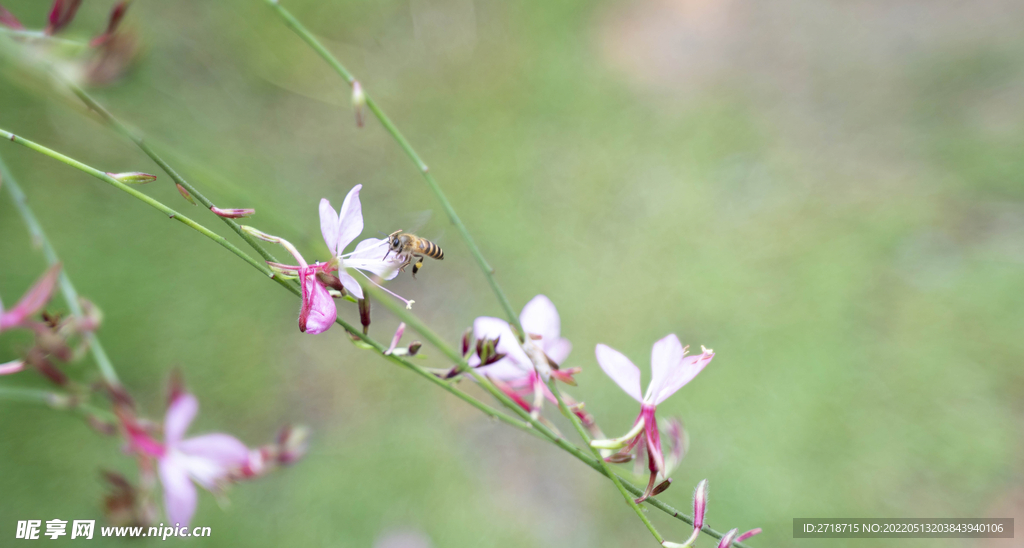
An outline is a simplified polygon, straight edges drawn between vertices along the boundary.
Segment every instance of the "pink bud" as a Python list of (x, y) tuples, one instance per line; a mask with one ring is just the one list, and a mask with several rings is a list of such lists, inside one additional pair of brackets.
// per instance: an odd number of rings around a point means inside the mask
[(722, 538), (717, 548), (729, 548), (734, 540), (739, 530), (735, 528), (728, 531)]
[(20, 360), (15, 360), (6, 363), (0, 364), (0, 376), (5, 375), (16, 373), (23, 370), (25, 365), (24, 361)]
[(705, 515), (707, 507), (709, 491), (708, 479), (704, 479), (699, 482), (694, 492), (693, 501), (694, 528), (699, 530), (703, 527)]
[(14, 15), (6, 9), (0, 6), (0, 25), (17, 30), (21, 30), (25, 28)]
[(762, 528), (755, 528), (744, 533), (738, 536), (735, 540), (735, 542), (741, 542), (749, 538), (762, 532)]
[(409, 356), (414, 356), (418, 353), (422, 346), (422, 343), (419, 341), (413, 341), (408, 347), (407, 352)]
[(462, 340), (462, 344), (461, 348), (463, 357), (468, 357), (470, 349), (473, 345), (472, 336), (473, 336), (473, 332), (472, 328), (467, 328), (463, 335)]
[(104, 33), (91, 41), (89, 46), (94, 47), (102, 45), (111, 38), (116, 31), (127, 10), (130, 0), (123, 0), (115, 5), (110, 14), (107, 27)]
[(389, 347), (384, 353), (384, 355), (390, 355), (394, 352), (404, 333), (405, 327), (406, 329), (406, 324), (404, 323), (400, 323), (392, 339), (391, 343)]
[(371, 323), (370, 310), (370, 302), (365, 298), (358, 301), (359, 314), (364, 336), (368, 334), (368, 329)]
[(44, 32), (48, 35), (54, 34), (69, 24), (74, 17), (81, 3), (81, 0), (55, 0), (49, 16), (49, 24)]
[(210, 209), (213, 213), (221, 217), (228, 218), (244, 218), (255, 214), (255, 209), (248, 208), (244, 209), (223, 209), (215, 206), (211, 206)]

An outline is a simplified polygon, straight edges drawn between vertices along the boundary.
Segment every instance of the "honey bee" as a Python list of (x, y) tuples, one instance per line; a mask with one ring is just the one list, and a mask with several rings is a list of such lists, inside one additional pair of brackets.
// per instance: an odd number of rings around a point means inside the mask
[(428, 240), (409, 233), (398, 230), (388, 236), (389, 253), (393, 252), (403, 261), (399, 269), (404, 272), (405, 267), (412, 263), (414, 256), (417, 260), (413, 266), (412, 274), (414, 277), (423, 264), (423, 257), (427, 256), (439, 260), (443, 260), (444, 256), (443, 250), (436, 244)]

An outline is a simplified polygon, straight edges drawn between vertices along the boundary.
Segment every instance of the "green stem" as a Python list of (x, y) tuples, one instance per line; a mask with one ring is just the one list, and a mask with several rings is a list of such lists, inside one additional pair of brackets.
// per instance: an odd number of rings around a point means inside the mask
[[(0, 185), (6, 188), (30, 233), (32, 240), (40, 245), (47, 263), (52, 266), (60, 262), (55, 250), (27, 202), (27, 198), (11, 173), (5, 162), (0, 156)], [(114, 387), (121, 386), (120, 381), (110, 360), (98, 338), (91, 331), (82, 335), (87, 343), (100, 372), (106, 382)], [(76, 318), (81, 320), (84, 316), (77, 291), (63, 269), (59, 276), (60, 288), (71, 314)]]
[(199, 232), (217, 243), (259, 270), (269, 277), (276, 278), (275, 274), (264, 264), (257, 261), (224, 238), (188, 217), (181, 214), (157, 200), (121, 182), (104, 172), (87, 165), (39, 144), (4, 130), (0, 128), (0, 137), (4, 138), (43, 154), (91, 175), (129, 194), (174, 219)]
[[(117, 118), (83, 89), (73, 82), (61, 78), (65, 85), (90, 109), (97, 113), (102, 121), (118, 133), (131, 141), (144, 153), (148, 156), (176, 183), (180, 185), (205, 207), (209, 209), (215, 205), (205, 196), (201, 193), (174, 169), (146, 142), (142, 136), (132, 130)], [(241, 229), (239, 224), (233, 219), (217, 216), (267, 261), (277, 262), (273, 255), (268, 252), (256, 239)]]
[(591, 451), (602, 468), (606, 476), (609, 477), (629, 505), (659, 543), (664, 543), (664, 539), (647, 517), (644, 512), (635, 501), (632, 494), (627, 491), (617, 476), (613, 473), (597, 448), (591, 447), (591, 438), (576, 415), (572, 412), (564, 402), (554, 377), (551, 377), (548, 382), (548, 386), (555, 398), (561, 411), (571, 422), (583, 441), (585, 446), (590, 447)]
[[(486, 260), (458, 215), (430, 172), (428, 167), (408, 141), (374, 100), (366, 93), (366, 105), (415, 165), (429, 187), (441, 204), (450, 220), (460, 234), (487, 280), (509, 320), (517, 328), (519, 333), (523, 333), (518, 317), (494, 276), (494, 270)], [(338, 59), (326, 49), (310, 31), (276, 0), (265, 0), (268, 5), (282, 18), (284, 22), (345, 80), (351, 87), (356, 81), (354, 77)]]
[(76, 401), (74, 396), (44, 390), (16, 387), (0, 386), (0, 399), (4, 399), (21, 402), (42, 404), (58, 410), (72, 410), (86, 418), (91, 416), (107, 422), (116, 424), (117, 420), (112, 413), (83, 402)]

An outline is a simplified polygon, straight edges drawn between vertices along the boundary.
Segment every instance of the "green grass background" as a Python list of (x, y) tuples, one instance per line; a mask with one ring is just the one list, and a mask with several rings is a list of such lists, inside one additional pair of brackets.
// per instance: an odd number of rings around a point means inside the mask
[[(283, 0), (360, 78), (420, 151), (492, 264), (515, 309), (540, 292), (556, 302), (581, 375), (573, 392), (612, 436), (628, 429), (637, 407), (598, 368), (591, 349), (600, 341), (626, 352), (648, 376), (650, 344), (667, 333), (717, 350), (713, 365), (658, 410), (684, 418), (693, 446), (664, 500), (685, 508), (699, 479), (711, 480), (710, 526), (766, 529), (753, 546), (1012, 546), (1013, 540), (793, 540), (793, 517), (1024, 517), (1021, 433), (1024, 426), (1024, 154), (1024, 11), (1016, 3), (858, 2), (683, 0), (496, 2), (492, 0), (336, 1)], [(287, 421), (308, 424), (315, 432), (305, 461), (265, 479), (235, 487), (226, 508), (204, 493), (193, 523), (214, 528), (202, 546), (368, 546), (390, 530), (420, 530), (436, 546), (651, 546), (654, 542), (609, 483), (556, 449), (489, 420), (415, 377), (351, 346), (339, 328), (317, 338), (297, 332), (297, 300), (208, 240), (96, 180), (28, 150), (6, 143), (0, 151), (19, 179), (80, 291), (105, 310), (102, 338), (120, 374), (149, 415), (161, 417), (166, 374), (179, 366), (203, 408), (191, 432), (227, 431), (256, 446)], [(441, 237), (446, 259), (390, 287), (417, 302), (414, 310), (453, 343), (475, 316), (501, 314), (481, 274), (416, 171), (375, 120), (356, 130), (341, 80), (257, 0), (187, 1), (134, 4), (125, 25), (140, 32), (145, 49), (134, 72), (96, 96), (162, 146), (187, 178), (223, 207), (256, 207), (253, 225), (297, 242), (308, 258), (325, 259), (315, 207), (322, 196), (337, 204), (359, 182), (368, 237), (402, 227), (424, 210), (435, 210), (422, 235)], [(132, 471), (116, 440), (98, 438), (74, 417), (26, 404), (0, 402), (0, 546), (12, 545), (17, 519), (101, 519), (99, 467)], [(6, 72), (0, 80), (0, 126), (107, 171), (143, 170), (162, 176), (143, 190), (227, 234), (213, 218), (183, 201), (151, 160), (81, 113)], [(0, 199), (0, 295), (10, 305), (45, 267), (5, 194)], [(108, 3), (86, 2), (68, 36), (86, 37), (103, 26)], [(4, 2), (31, 27), (45, 23), (42, 1)], [(649, 512), (669, 540), (686, 539), (685, 524)], [(372, 334), (387, 341), (397, 322), (376, 310)], [(0, 359), (12, 359), (28, 340), (4, 333)], [(5, 385), (44, 386), (28, 373), (0, 380)], [(78, 380), (96, 377), (87, 359), (68, 370)], [(355, 323), (356, 307), (342, 303), (339, 315)], [(438, 352), (428, 348), (426, 365), (443, 366)]]

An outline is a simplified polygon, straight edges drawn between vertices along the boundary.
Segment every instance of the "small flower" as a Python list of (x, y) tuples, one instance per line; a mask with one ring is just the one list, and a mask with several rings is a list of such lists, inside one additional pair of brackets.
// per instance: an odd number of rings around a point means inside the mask
[(337, 275), (345, 289), (357, 299), (363, 299), (363, 292), (359, 283), (349, 272), (355, 272), (364, 276), (368, 280), (404, 302), (410, 307), (412, 302), (390, 292), (364, 273), (369, 272), (385, 280), (391, 280), (397, 276), (400, 263), (395, 259), (389, 261), (385, 259), (388, 253), (387, 241), (375, 238), (369, 238), (360, 242), (352, 252), (345, 254), (344, 249), (364, 230), (359, 195), (362, 185), (356, 185), (348, 193), (339, 211), (337, 213), (326, 198), (321, 199), (319, 209), (321, 229), (324, 240), (334, 259)]
[[(490, 379), (512, 399), (525, 409), (536, 415), (539, 411), (544, 398), (556, 401), (544, 383), (551, 376), (569, 384), (576, 384), (572, 377), (579, 369), (560, 370), (559, 366), (568, 356), (572, 348), (572, 343), (560, 336), (560, 318), (554, 304), (545, 295), (537, 295), (523, 307), (519, 320), (526, 334), (526, 341), (521, 346), (507, 321), (492, 317), (479, 317), (474, 322), (473, 333), (477, 342), (477, 353), (469, 357), (469, 365)], [(532, 394), (532, 404), (526, 401)]]
[(214, 433), (183, 439), (185, 432), (198, 411), (198, 401), (193, 395), (183, 392), (173, 395), (164, 420), (164, 443), (157, 442), (135, 419), (121, 420), (127, 431), (133, 448), (139, 453), (157, 459), (159, 476), (164, 492), (165, 509), (170, 523), (179, 523), (186, 527), (193, 516), (197, 502), (197, 493), (193, 482), (214, 493), (219, 492), (221, 487), (233, 474), (250, 465), (251, 452), (241, 441), (227, 434)]
[(13, 308), (5, 311), (1, 301), (0, 304), (0, 332), (18, 327), (28, 327), (28, 319), (43, 308), (49, 300), (59, 277), (60, 265), (58, 264), (48, 269), (33, 285)]
[(641, 399), (640, 386), (640, 371), (625, 355), (601, 343), (596, 346), (596, 357), (603, 370), (629, 395), (641, 403), (641, 411), (632, 430), (623, 437), (611, 440), (594, 440), (591, 445), (604, 449), (617, 449), (625, 446), (627, 452), (641, 446), (640, 451), (646, 451), (649, 469), (651, 474), (648, 487), (639, 500), (645, 500), (653, 492), (659, 472), (664, 478), (668, 473), (655, 414), (656, 407), (690, 381), (714, 358), (714, 352), (704, 347), (701, 355), (686, 356), (687, 349), (682, 346), (678, 338), (673, 334), (656, 342), (652, 349), (652, 379), (645, 394)]

